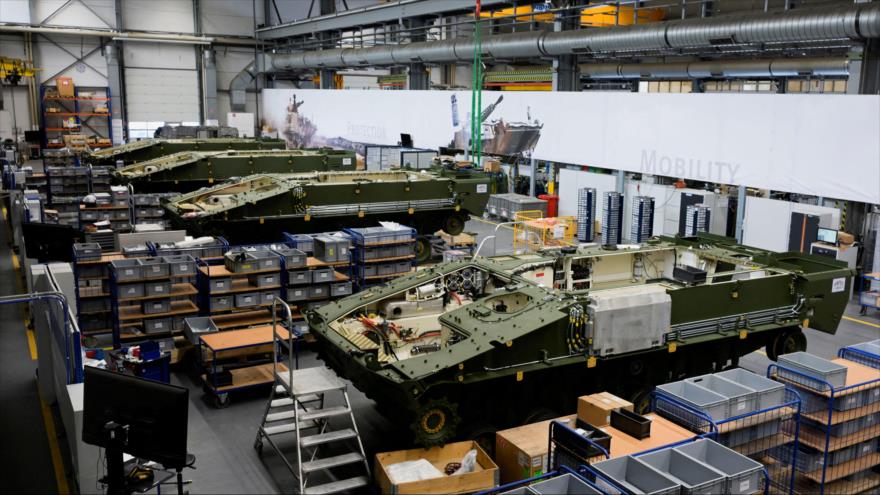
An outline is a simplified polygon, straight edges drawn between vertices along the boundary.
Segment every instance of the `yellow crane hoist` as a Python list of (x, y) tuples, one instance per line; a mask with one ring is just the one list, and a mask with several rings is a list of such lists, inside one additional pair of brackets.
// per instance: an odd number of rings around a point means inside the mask
[(0, 57), (0, 80), (6, 84), (12, 85), (16, 85), (21, 81), (22, 77), (33, 77), (38, 69), (33, 68), (29, 63), (19, 59)]

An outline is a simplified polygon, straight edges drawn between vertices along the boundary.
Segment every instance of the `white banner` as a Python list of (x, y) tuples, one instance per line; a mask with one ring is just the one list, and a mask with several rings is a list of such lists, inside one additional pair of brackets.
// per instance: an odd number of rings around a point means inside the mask
[[(483, 152), (520, 153), (542, 160), (775, 190), (880, 204), (880, 95), (679, 94), (578, 92), (483, 92), (483, 109), (497, 104), (483, 122)], [(401, 133), (411, 134), (416, 147), (433, 148), (467, 143), (471, 92), (266, 89), (262, 96), (264, 123), (273, 127), (293, 146), (329, 146), (358, 148), (360, 144), (397, 144)]]

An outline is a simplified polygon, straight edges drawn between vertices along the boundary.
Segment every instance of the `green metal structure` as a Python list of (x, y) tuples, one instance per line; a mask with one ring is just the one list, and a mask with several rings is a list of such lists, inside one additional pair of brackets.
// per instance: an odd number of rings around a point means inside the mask
[(654, 385), (736, 366), (739, 358), (765, 346), (769, 357), (806, 348), (803, 326), (833, 335), (843, 314), (854, 273), (842, 263), (801, 253), (773, 253), (734, 244), (730, 239), (707, 235), (696, 239), (660, 238), (631, 249), (581, 248), (444, 263), (305, 313), (318, 345), (320, 359), (375, 401), (382, 411), (411, 428), (419, 445), (435, 445), (465, 434), (469, 438), (493, 438), (494, 430), (574, 412), (578, 396), (604, 390), (626, 397), (643, 409)]
[(126, 165), (153, 159), (170, 154), (188, 151), (259, 150), (286, 149), (286, 144), (284, 140), (276, 139), (217, 138), (206, 138), (204, 139), (147, 139), (91, 152), (84, 160), (93, 165), (115, 165), (120, 159)]
[(184, 151), (137, 163), (117, 169), (113, 172), (119, 182), (133, 184), (137, 192), (187, 192), (235, 177), (242, 177), (260, 173), (297, 173), (315, 171), (353, 171), (356, 167), (356, 155), (353, 151), (324, 149), (282, 150), (215, 151)]
[[(449, 170), (419, 171), (402, 170), (398, 171), (320, 172), (297, 174), (257, 174), (172, 198), (165, 206), (173, 223), (193, 234), (222, 235), (233, 243), (273, 242), (281, 238), (282, 232), (303, 233), (339, 230), (346, 227), (373, 226), (379, 221), (394, 221), (413, 227), (421, 234), (428, 235), (442, 229), (453, 235), (461, 234), (469, 214), (482, 215), (488, 201), (490, 178), (476, 170)], [(430, 242), (422, 237), (417, 244), (420, 256), (430, 255)]]

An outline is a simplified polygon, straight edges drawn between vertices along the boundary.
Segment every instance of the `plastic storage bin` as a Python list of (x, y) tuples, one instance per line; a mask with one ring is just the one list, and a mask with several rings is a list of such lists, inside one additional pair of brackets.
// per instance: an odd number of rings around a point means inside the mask
[(150, 334), (151, 333), (158, 333), (167, 332), (171, 331), (171, 326), (172, 326), (170, 318), (156, 318), (152, 319), (148, 319), (143, 321), (144, 333)]
[(728, 416), (737, 416), (755, 411), (757, 404), (757, 393), (752, 389), (713, 375), (709, 374), (688, 379), (686, 381), (702, 387), (728, 398)]
[(659, 385), (656, 388), (659, 393), (664, 394), (693, 407), (703, 412), (716, 421), (727, 418), (729, 409), (729, 402), (728, 398), (705, 388), (698, 386), (686, 381), (679, 381), (667, 384)]
[(317, 268), (311, 271), (311, 283), (315, 284), (328, 283), (334, 281), (334, 270), (331, 268)]
[(195, 275), (195, 260), (189, 255), (177, 255), (175, 256), (167, 256), (162, 259), (168, 264), (170, 273), (173, 276), (179, 276), (181, 277)]
[(143, 258), (138, 260), (141, 264), (142, 274), (143, 278), (151, 278), (168, 277), (170, 274), (170, 266), (161, 258)]
[(142, 304), (142, 310), (145, 315), (160, 314), (169, 312), (171, 308), (169, 300), (165, 299), (155, 300), (144, 301)]
[[(662, 494), (677, 494), (681, 491), (679, 484), (663, 474), (634, 457), (627, 456), (625, 457), (618, 457), (592, 464), (592, 468), (600, 473), (605, 477), (614, 481), (625, 489), (632, 493), (649, 494), (657, 495)], [(606, 487), (616, 492), (615, 488), (600, 478), (597, 478), (596, 484), (601, 488)]]
[(74, 243), (73, 248), (74, 255), (79, 261), (96, 260), (102, 257), (102, 251), (100, 245), (97, 243)]
[(265, 305), (271, 305), (276, 297), (280, 298), (281, 294), (280, 290), (271, 290), (265, 291), (260, 292), (260, 304)]
[(233, 308), (233, 298), (230, 294), (230, 296), (222, 295), (224, 296), (214, 296), (210, 297), (209, 302), (209, 310), (210, 312), (227, 310)]
[(156, 282), (144, 282), (144, 294), (146, 297), (150, 297), (169, 296), (171, 289), (171, 285), (170, 281), (160, 281)]
[(259, 269), (259, 263), (250, 253), (238, 250), (227, 252), (224, 256), (224, 265), (229, 272), (238, 273), (243, 273), (255, 271)]
[(727, 476), (705, 464), (672, 449), (666, 449), (638, 457), (639, 460), (658, 470), (678, 483), (682, 486), (682, 494), (723, 494), (726, 488)]
[(521, 492), (524, 493), (529, 493), (553, 495), (600, 495), (602, 492), (592, 487), (580, 479), (571, 474), (565, 474), (563, 475), (548, 479), (534, 484), (528, 487), (532, 492)]
[(312, 299), (320, 299), (325, 298), (329, 296), (329, 284), (321, 284), (319, 285), (313, 285), (309, 286), (308, 298)]
[(140, 260), (136, 259), (119, 259), (111, 261), (111, 269), (117, 282), (137, 281), (143, 278)]
[(314, 249), (314, 240), (312, 236), (305, 234), (288, 234), (288, 238), (292, 241), (297, 249), (304, 252), (308, 253), (312, 253)]
[(306, 300), (308, 297), (308, 287), (292, 287), (287, 289), (287, 302), (296, 302)]
[(221, 292), (229, 291), (231, 287), (231, 278), (212, 278), (208, 281), (209, 287), (209, 291), (214, 293)]
[(638, 439), (642, 439), (650, 437), (651, 429), (651, 419), (640, 415), (622, 408), (613, 410), (610, 412), (610, 425), (614, 428), (628, 435)]
[(307, 254), (300, 250), (294, 248), (284, 247), (277, 247), (272, 250), (284, 259), (285, 267), (288, 269), (305, 267), (307, 263)]
[(117, 297), (120, 299), (126, 299), (139, 298), (144, 296), (144, 285), (141, 283), (135, 283), (133, 284), (128, 284), (122, 285), (117, 287)]
[(777, 361), (779, 365), (778, 372), (779, 376), (801, 384), (807, 385), (821, 391), (826, 391), (827, 387), (820, 381), (812, 381), (802, 375), (790, 373), (788, 369), (795, 371), (808, 376), (817, 378), (829, 384), (835, 389), (844, 387), (846, 383), (847, 367), (805, 352), (796, 352), (779, 356)]
[(280, 284), (279, 278), (279, 274), (273, 273), (269, 273), (267, 274), (261, 274), (253, 275), (249, 276), (249, 282), (252, 286), (259, 287), (267, 287), (276, 286)]
[(198, 345), (200, 336), (219, 332), (219, 329), (210, 317), (189, 317), (183, 319), (184, 327), (184, 333), (187, 339), (194, 345)]
[(347, 282), (340, 282), (331, 284), (330, 292), (332, 297), (344, 296), (351, 295), (353, 290), (351, 282), (345, 281)]
[(235, 307), (238, 308), (252, 307), (261, 304), (261, 300), (258, 292), (248, 292), (248, 293), (235, 294)]
[(763, 465), (711, 440), (704, 439), (695, 442), (675, 447), (677, 451), (705, 464), (727, 476), (727, 484), (724, 493), (739, 495), (751, 494), (763, 489)]
[(751, 389), (757, 393), (757, 409), (762, 410), (778, 406), (784, 403), (785, 391), (785, 385), (781, 383), (741, 368), (736, 368), (714, 374), (717, 377), (728, 380)]
[(312, 278), (310, 270), (293, 270), (288, 272), (288, 285), (305, 285), (311, 283)]

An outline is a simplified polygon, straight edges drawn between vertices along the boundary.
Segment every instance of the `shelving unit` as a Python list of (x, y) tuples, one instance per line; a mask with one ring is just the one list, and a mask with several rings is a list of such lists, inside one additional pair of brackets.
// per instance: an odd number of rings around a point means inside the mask
[(111, 262), (125, 257), (120, 253), (103, 253), (97, 258), (80, 256), (74, 249), (73, 258), (73, 269), (78, 325), (83, 335), (96, 335), (109, 334), (113, 332), (113, 319), (109, 288), (110, 273), (109, 268)]
[[(275, 255), (277, 261), (274, 268), (253, 270), (238, 272), (228, 270), (223, 264), (223, 258), (198, 258), (197, 285), (199, 292), (199, 301), (200, 315), (216, 317), (222, 315), (227, 327), (232, 324), (243, 327), (265, 324), (272, 321), (270, 308), (274, 294), (282, 297), (282, 270), (280, 257)], [(253, 282), (263, 276), (274, 276), (274, 281), (259, 286)]]
[(797, 472), (794, 486), (797, 493), (843, 494), (847, 495), (871, 491), (880, 486), (880, 475), (875, 468), (880, 465), (880, 445), (878, 441), (880, 414), (880, 374), (878, 370), (846, 359), (836, 358), (833, 363), (846, 367), (846, 381), (843, 387), (834, 387), (823, 378), (777, 364), (769, 365), (768, 376), (795, 388), (802, 398), (803, 409), (800, 427), (800, 448), (797, 454)]
[[(126, 258), (137, 263), (121, 264), (117, 259), (110, 267), (110, 298), (113, 317), (113, 327), (114, 347), (118, 348), (125, 342), (157, 338), (165, 338), (183, 333), (183, 318), (200, 312), (192, 298), (198, 294), (196, 287), (186, 280), (191, 279), (193, 270), (189, 270), (185, 275), (172, 272), (170, 265), (164, 258), (151, 257), (149, 258)], [(155, 269), (159, 275), (151, 275)], [(189, 261), (193, 266), (195, 262)]]
[[(352, 284), (349, 276), (337, 270), (349, 267), (349, 261), (326, 262), (309, 255), (305, 267), (289, 268), (285, 267), (282, 277), (284, 288), (284, 299), (295, 309), (300, 311), (311, 305), (324, 303), (338, 297), (343, 297), (352, 294)], [(308, 333), (308, 326), (303, 324), (302, 314), (298, 311), (293, 317), (296, 333), (301, 334)]]
[[(273, 343), (273, 329), (271, 324), (244, 329), (223, 331), (199, 337), (199, 362), (201, 370), (200, 375), (207, 389), (213, 395), (215, 407), (225, 407), (229, 402), (228, 393), (248, 388), (269, 385), (274, 382), (273, 365), (274, 352)], [(280, 327), (277, 332), (285, 338), (289, 337), (288, 331)], [(286, 370), (282, 363), (278, 363), (279, 368)]]
[(353, 245), (352, 256), (356, 283), (360, 289), (389, 279), (406, 275), (411, 273), (415, 259), (415, 245), (417, 234), (416, 230), (402, 226), (398, 229), (390, 229), (383, 227), (375, 227), (344, 230), (351, 237)]
[(41, 126), (45, 131), (43, 147), (48, 149), (65, 147), (63, 136), (69, 134), (84, 134), (91, 133), (88, 144), (92, 148), (112, 147), (112, 131), (110, 89), (106, 87), (74, 87), (74, 97), (59, 97), (55, 87), (41, 86), (41, 101), (42, 105)]
[(875, 310), (880, 310), (880, 287), (876, 290), (872, 290), (872, 284), (880, 284), (880, 272), (873, 273), (866, 273), (861, 275), (862, 281), (858, 295), (858, 300), (861, 307), (861, 313), (865, 314), (869, 308)]

